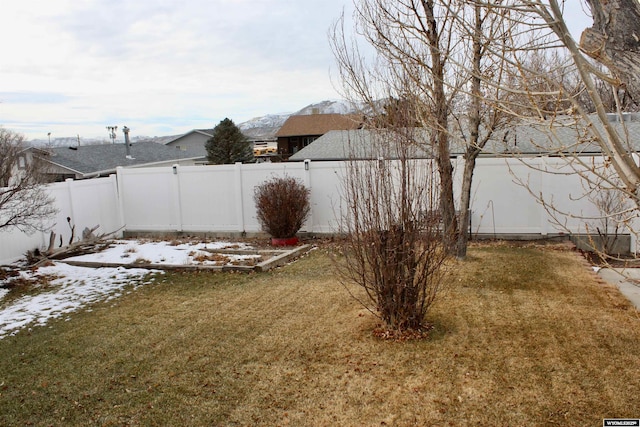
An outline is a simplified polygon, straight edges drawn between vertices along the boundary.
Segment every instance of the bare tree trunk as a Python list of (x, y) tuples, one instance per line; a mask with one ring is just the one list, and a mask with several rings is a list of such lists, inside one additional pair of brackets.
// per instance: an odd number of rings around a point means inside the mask
[(481, 8), (478, 4), (474, 6), (475, 21), (473, 43), (473, 61), (471, 79), (471, 99), (469, 115), (470, 140), (465, 153), (465, 164), (463, 174), (460, 202), (459, 226), (458, 235), (456, 241), (456, 257), (462, 259), (466, 257), (469, 234), (468, 228), (471, 191), (474, 170), (475, 170), (476, 159), (483, 147), (479, 143), (479, 135), (481, 122), (480, 111), (482, 106), (481, 93), (481, 70), (482, 48), (482, 29)]
[[(508, 111), (525, 122), (538, 123), (541, 131), (545, 133), (551, 143), (547, 148), (550, 152), (561, 153), (567, 158), (567, 166), (585, 182), (585, 195), (602, 189), (618, 191), (622, 198), (636, 206), (620, 205), (612, 212), (602, 211), (605, 222), (604, 230), (609, 230), (609, 221), (614, 220), (632, 233), (637, 233), (630, 219), (636, 217), (640, 201), (640, 169), (634, 160), (633, 136), (623, 123), (612, 123), (601, 97), (602, 85), (608, 86), (615, 111), (621, 112), (624, 107), (617, 96), (622, 90), (637, 103), (640, 99), (640, 0), (587, 0), (594, 19), (593, 26), (584, 31), (579, 47), (567, 28), (568, 19), (562, 7), (566, 0), (507, 0), (500, 2), (488, 0), (469, 0), (485, 7), (514, 24), (514, 30), (502, 40), (509, 63), (517, 65), (517, 71), (502, 89), (513, 95), (497, 106), (499, 110)], [(526, 56), (533, 52), (542, 57), (552, 58), (556, 52), (563, 51), (563, 46), (570, 57), (568, 61), (559, 61), (548, 69), (537, 67), (535, 63), (527, 64)], [(583, 144), (599, 144), (604, 162), (603, 166), (596, 166), (595, 159), (584, 158)], [(563, 79), (565, 72), (576, 73), (577, 91), (572, 91)], [(564, 216), (569, 213), (556, 211), (552, 203), (545, 203), (541, 195), (540, 200), (548, 211)], [(575, 141), (567, 142), (561, 135), (564, 130), (575, 132)], [(598, 61), (603, 67), (595, 66), (590, 59)], [(584, 105), (593, 106), (594, 113)], [(588, 105), (581, 101), (585, 98), (589, 100)], [(546, 99), (551, 102), (537, 103)]]
[(601, 63), (611, 70), (632, 99), (636, 102), (640, 102), (640, 2), (636, 0), (587, 0), (592, 12), (594, 22), (592, 27), (586, 29), (582, 34), (580, 42), (580, 47), (587, 55)]
[[(436, 139), (437, 155), (437, 162), (440, 181), (440, 205), (444, 235), (443, 240), (445, 248), (451, 253), (453, 253), (457, 232), (457, 222), (453, 191), (453, 167), (450, 159), (449, 140), (447, 132), (443, 130), (437, 130), (434, 135)], [(442, 107), (443, 112), (439, 112), (438, 117), (438, 126), (444, 126), (448, 123), (446, 108)]]
[(470, 204), (473, 175), (475, 168), (477, 155), (465, 158), (465, 165), (463, 173), (460, 200), (459, 226), (458, 235), (456, 243), (456, 257), (463, 260), (466, 256), (469, 237), (469, 229), (468, 225), (470, 220)]
[(53, 251), (55, 244), (56, 233), (52, 231), (50, 233), (49, 244), (46, 253), (50, 253)]
[(436, 149), (436, 156), (440, 180), (440, 202), (444, 236), (444, 245), (449, 253), (453, 253), (457, 230), (457, 223), (453, 190), (453, 169), (450, 158), (448, 119), (449, 113), (448, 103), (444, 88), (445, 84), (445, 75), (443, 53), (440, 49), (440, 36), (434, 10), (435, 6), (433, 0), (422, 1), (422, 6), (424, 10), (428, 27), (426, 33), (429, 43), (433, 89), (433, 105), (436, 124), (432, 138), (432, 144)]

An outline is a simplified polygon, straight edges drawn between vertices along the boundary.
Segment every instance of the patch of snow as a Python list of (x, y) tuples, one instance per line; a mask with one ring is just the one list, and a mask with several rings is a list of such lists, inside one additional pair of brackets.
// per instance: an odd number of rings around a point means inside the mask
[[(16, 333), (22, 328), (33, 325), (44, 325), (51, 319), (62, 317), (94, 302), (111, 300), (120, 296), (126, 286), (131, 285), (135, 288), (147, 282), (142, 281), (149, 273), (164, 273), (158, 270), (117, 267), (92, 268), (72, 266), (61, 262), (48, 266), (40, 267), (36, 270), (21, 271), (21, 279), (34, 282), (40, 277), (56, 277), (48, 282), (49, 288), (36, 295), (25, 296), (10, 302), (0, 308), (0, 339)], [(195, 264), (211, 265), (217, 262), (205, 259), (212, 254), (203, 250), (238, 249), (254, 249), (248, 244), (219, 241), (206, 243), (182, 243), (174, 246), (168, 242), (147, 242), (135, 240), (115, 240), (113, 245), (101, 252), (68, 258), (70, 260), (116, 264), (130, 264), (141, 258), (152, 264), (172, 264), (176, 265)], [(246, 255), (224, 254), (229, 262), (253, 258), (258, 255)], [(0, 299), (10, 291), (0, 287)], [(8, 283), (10, 279), (5, 282), (0, 281), (0, 286)], [(193, 260), (202, 255), (202, 261)]]
[(245, 131), (256, 128), (277, 128), (281, 127), (286, 120), (292, 113), (280, 113), (278, 114), (270, 114), (263, 116), (253, 118), (245, 122), (239, 124), (237, 127), (243, 131)]
[[(138, 260), (143, 260), (148, 263), (153, 264), (183, 265), (190, 264), (202, 264), (193, 259), (199, 256), (204, 257), (211, 254), (203, 249), (219, 250), (231, 247), (239, 249), (251, 249), (251, 246), (241, 243), (218, 242), (204, 243), (185, 243), (173, 245), (168, 242), (143, 242), (135, 240), (115, 240), (115, 244), (101, 252), (67, 258), (70, 261), (97, 262), (116, 264), (130, 264)], [(232, 260), (239, 260), (255, 257), (254, 255), (225, 255)], [(204, 264), (213, 264), (207, 262)]]
[(102, 268), (97, 269), (71, 266), (63, 263), (55, 263), (51, 266), (41, 267), (34, 271), (21, 272), (24, 279), (35, 280), (40, 276), (53, 276), (58, 277), (48, 283), (54, 289), (35, 295), (22, 297), (8, 304), (0, 310), (0, 339), (9, 335), (13, 335), (26, 326), (35, 325), (44, 325), (51, 319), (59, 318), (65, 315), (76, 311), (86, 305), (100, 301), (106, 301), (119, 297), (126, 286), (132, 285), (136, 287), (143, 284), (142, 279), (150, 273), (163, 273), (159, 271), (151, 271), (146, 269)]
[(295, 113), (297, 115), (306, 115), (313, 114), (316, 112), (320, 114), (350, 114), (358, 111), (358, 108), (346, 100), (326, 100), (317, 103), (311, 104), (307, 106)]
[(593, 271), (596, 273), (598, 273), (601, 269), (601, 267), (596, 266), (592, 266)]

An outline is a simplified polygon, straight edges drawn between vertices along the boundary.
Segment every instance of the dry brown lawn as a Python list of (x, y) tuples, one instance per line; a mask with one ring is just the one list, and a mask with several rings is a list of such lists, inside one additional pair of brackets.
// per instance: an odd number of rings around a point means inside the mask
[(382, 341), (371, 335), (377, 320), (353, 300), (333, 276), (330, 260), (322, 248), (284, 268), (263, 274), (203, 273), (168, 273), (159, 283), (146, 286), (114, 302), (97, 305), (66, 320), (0, 340), (0, 425), (67, 425), (298, 426), (527, 426), (550, 425), (569, 426), (602, 425), (603, 417), (640, 417), (640, 316), (614, 288), (601, 283), (575, 253), (548, 246), (517, 247), (504, 244), (471, 246), (469, 261), (457, 264), (447, 291), (433, 308), (428, 319), (435, 325), (428, 340), (402, 342)]

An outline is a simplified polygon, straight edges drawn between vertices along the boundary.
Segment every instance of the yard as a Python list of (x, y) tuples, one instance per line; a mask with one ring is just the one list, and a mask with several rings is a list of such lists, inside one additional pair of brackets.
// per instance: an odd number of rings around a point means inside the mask
[(321, 247), (286, 267), (264, 273), (202, 272), (167, 272), (133, 291), (32, 329), (0, 339), (0, 425), (177, 425), (194, 426), (307, 425), (311, 426), (518, 425), (600, 425), (605, 417), (640, 417), (640, 316), (614, 288), (599, 282), (593, 272), (572, 251), (552, 246), (512, 246), (505, 244), (471, 245), (469, 261), (456, 264), (447, 289), (429, 315), (434, 327), (428, 339), (402, 342), (384, 341), (371, 335), (377, 320), (361, 307), (335, 279), (326, 248)]

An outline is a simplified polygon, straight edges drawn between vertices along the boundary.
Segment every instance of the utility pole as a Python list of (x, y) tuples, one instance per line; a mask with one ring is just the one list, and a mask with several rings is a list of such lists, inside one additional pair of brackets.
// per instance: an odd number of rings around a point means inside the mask
[(115, 142), (116, 136), (117, 126), (107, 126), (106, 129), (107, 129), (109, 134), (109, 138), (111, 139), (111, 143), (114, 144)]
[(126, 152), (126, 158), (129, 159), (133, 159), (130, 152), (130, 146), (129, 133), (130, 129), (126, 126), (124, 126), (122, 130), (123, 130), (125, 140)]

